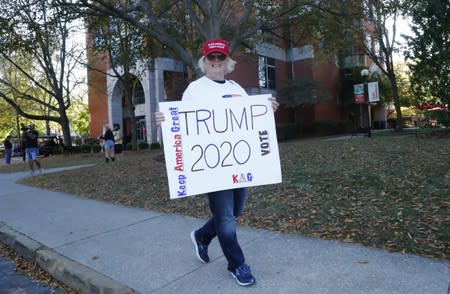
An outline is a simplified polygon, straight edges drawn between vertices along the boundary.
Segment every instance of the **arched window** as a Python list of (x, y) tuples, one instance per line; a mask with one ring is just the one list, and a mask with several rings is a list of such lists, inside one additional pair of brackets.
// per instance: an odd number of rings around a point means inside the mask
[(138, 81), (137, 81), (134, 86), (133, 91), (133, 101), (135, 105), (141, 104), (145, 104), (145, 96), (143, 88), (140, 82)]

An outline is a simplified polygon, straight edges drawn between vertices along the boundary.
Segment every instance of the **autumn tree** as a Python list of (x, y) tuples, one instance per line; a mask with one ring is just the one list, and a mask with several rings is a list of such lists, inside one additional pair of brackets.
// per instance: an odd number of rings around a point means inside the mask
[(407, 10), (412, 20), (411, 28), (413, 35), (407, 37), (407, 42), (408, 48), (405, 53), (412, 76), (411, 81), (414, 93), (419, 97), (429, 97), (436, 102), (440, 102), (447, 105), (450, 105), (450, 5), (449, 1), (431, 0), (429, 1), (409, 1)]
[(272, 32), (277, 35), (277, 31), (282, 27), (283, 19), (292, 19), (301, 20), (301, 16), (319, 6), (321, 1), (302, 0), (298, 1), (273, 1), (257, 0), (235, 1), (214, 0), (188, 1), (118, 1), (100, 0), (96, 1), (82, 0), (56, 0), (63, 6), (87, 14), (94, 13), (121, 19), (138, 29), (147, 37), (164, 47), (166, 54), (171, 54), (184, 62), (197, 75), (202, 75), (196, 64), (200, 53), (198, 49), (204, 40), (221, 37), (230, 41), (230, 51), (235, 51), (238, 46), (254, 47), (260, 32)]
[[(2, 39), (0, 46), (0, 58), (25, 77), (29, 86), (25, 89), (7, 80), (4, 75), (0, 76), (0, 97), (9, 104), (22, 116), (31, 120), (40, 120), (57, 122), (61, 127), (66, 144), (71, 145), (69, 121), (67, 111), (71, 104), (71, 97), (73, 89), (81, 82), (74, 71), (76, 65), (75, 61), (83, 53), (75, 48), (68, 42), (69, 36), (75, 29), (72, 25), (73, 17), (59, 7), (51, 4), (55, 1), (43, 0), (19, 0), (17, 1), (2, 1), (2, 10), (0, 10), (0, 32)], [(25, 65), (17, 62), (17, 58), (26, 58), (29, 62)], [(31, 111), (22, 105), (31, 103), (35, 108)], [(11, 96), (11, 92), (15, 95), (15, 99)], [(39, 113), (37, 109), (44, 111)]]
[(394, 53), (400, 51), (400, 45), (398, 41), (399, 35), (397, 29), (397, 20), (404, 11), (404, 0), (374, 0), (352, 1), (334, 1), (330, 0), (322, 4), (327, 8), (324, 10), (317, 9), (316, 27), (318, 32), (317, 38), (320, 42), (323, 51), (336, 52), (341, 62), (347, 57), (364, 56), (368, 56), (382, 73), (389, 79), (391, 90), (390, 90), (397, 114), (396, 123), (396, 128), (401, 131), (402, 127), (401, 100), (399, 96), (398, 82), (395, 72), (395, 66), (393, 58)]
[(4, 101), (0, 99), (0, 142), (8, 135), (15, 133), (16, 127), (16, 117), (15, 112), (12, 106), (11, 106)]
[[(141, 77), (147, 70), (153, 66), (152, 58), (158, 47), (151, 43), (152, 39), (146, 38), (142, 32), (127, 22), (119, 18), (91, 13), (87, 19), (89, 26), (90, 41), (88, 43), (88, 50), (94, 53), (95, 58), (102, 58), (101, 65), (105, 61), (108, 65), (109, 70), (103, 73), (117, 79), (121, 90), (123, 94), (123, 98), (126, 102), (128, 113), (125, 115), (130, 118), (131, 126), (131, 130), (136, 130), (135, 108), (134, 93)], [(137, 136), (131, 135), (131, 145), (135, 151), (137, 148)], [(102, 71), (102, 69), (93, 67), (92, 63), (87, 65), (91, 70)], [(156, 97), (151, 94), (151, 99)], [(157, 102), (152, 101), (154, 106)]]
[[(14, 89), (20, 89), (21, 92), (28, 92), (30, 89), (29, 79), (8, 62), (5, 60), (0, 58), (0, 76), (3, 82), (0, 86), (0, 92), (7, 96), (16, 103), (20, 103), (22, 109), (26, 109), (27, 112), (32, 112), (34, 111), (32, 103), (28, 101), (21, 101), (20, 96), (16, 91), (11, 91), (11, 87), (6, 87), (5, 83), (14, 85)], [(19, 114), (13, 106), (3, 99), (0, 99), (0, 132), (3, 134), (11, 134), (15, 137), (21, 137), (21, 124), (29, 124)], [(16, 64), (19, 64), (24, 67), (30, 64), (29, 60), (22, 58), (14, 58)]]
[[(278, 43), (283, 42), (282, 46), (294, 44), (284, 42), (285, 35), (283, 31), (294, 24), (302, 21), (304, 15), (310, 14), (312, 9), (319, 6), (320, 1), (272, 1), (258, 0), (236, 1), (207, 0), (197, 1), (119, 1), (101, 0), (97, 1), (81, 0), (57, 0), (57, 2), (67, 9), (76, 11), (88, 17), (88, 23), (96, 22), (100, 25), (88, 31), (95, 34), (94, 47), (108, 56), (111, 71), (118, 69), (120, 74), (113, 73), (129, 89), (124, 88), (130, 110), (129, 117), (134, 117), (134, 110), (131, 92), (133, 88), (133, 79), (129, 78), (127, 67), (133, 68), (137, 56), (151, 57), (140, 61), (150, 61), (151, 68), (151, 58), (163, 52), (165, 56), (169, 56), (182, 61), (190, 68), (193, 74), (191, 78), (195, 78), (202, 75), (197, 63), (200, 53), (199, 49), (204, 40), (215, 38), (224, 38), (230, 41), (230, 48), (233, 53), (239, 46), (253, 50), (258, 42), (264, 41), (264, 36), (275, 37)], [(145, 42), (145, 46), (141, 46), (141, 39), (143, 35)], [(151, 105), (156, 106), (156, 101), (150, 101)], [(141, 52), (143, 48), (148, 52)], [(155, 131), (150, 132), (156, 135)]]
[(74, 132), (78, 134), (82, 137), (87, 137), (89, 134), (89, 116), (88, 107), (86, 103), (77, 99), (72, 102), (72, 107), (68, 110), (68, 115), (72, 123), (72, 127)]
[(394, 53), (399, 50), (397, 25), (397, 21), (402, 12), (402, 0), (390, 0), (386, 1), (376, 0), (364, 0), (364, 16), (369, 24), (363, 26), (365, 33), (364, 35), (368, 37), (363, 46), (365, 52), (370, 58), (387, 77), (391, 85), (392, 98), (397, 116), (396, 117), (396, 130), (402, 130), (403, 120), (401, 110), (401, 100), (399, 94), (398, 84), (393, 57)]

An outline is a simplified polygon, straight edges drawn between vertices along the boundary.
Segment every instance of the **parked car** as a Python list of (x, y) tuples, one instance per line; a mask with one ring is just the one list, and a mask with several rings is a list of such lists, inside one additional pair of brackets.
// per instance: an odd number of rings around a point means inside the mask
[(59, 144), (58, 138), (55, 136), (43, 136), (38, 138), (39, 146), (39, 154), (45, 157), (47, 157), (50, 155), (58, 154), (61, 153), (61, 147)]

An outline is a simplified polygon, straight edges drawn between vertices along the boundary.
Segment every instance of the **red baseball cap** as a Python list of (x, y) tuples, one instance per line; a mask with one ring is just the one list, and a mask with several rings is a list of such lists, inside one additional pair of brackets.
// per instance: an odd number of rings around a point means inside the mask
[(218, 52), (228, 56), (230, 55), (229, 46), (228, 42), (224, 40), (220, 39), (212, 39), (214, 40), (209, 40), (203, 43), (203, 48), (202, 52), (203, 56), (207, 56), (209, 54), (214, 52)]

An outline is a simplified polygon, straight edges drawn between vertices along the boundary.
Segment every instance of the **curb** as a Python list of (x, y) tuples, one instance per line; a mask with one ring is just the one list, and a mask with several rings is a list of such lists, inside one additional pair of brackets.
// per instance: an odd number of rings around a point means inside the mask
[(137, 291), (121, 284), (106, 276), (88, 267), (78, 263), (60, 254), (40, 243), (8, 226), (4, 222), (0, 222), (0, 242), (12, 248), (20, 255), (38, 264), (44, 270), (56, 279), (62, 282), (68, 286), (87, 294), (140, 294)]

